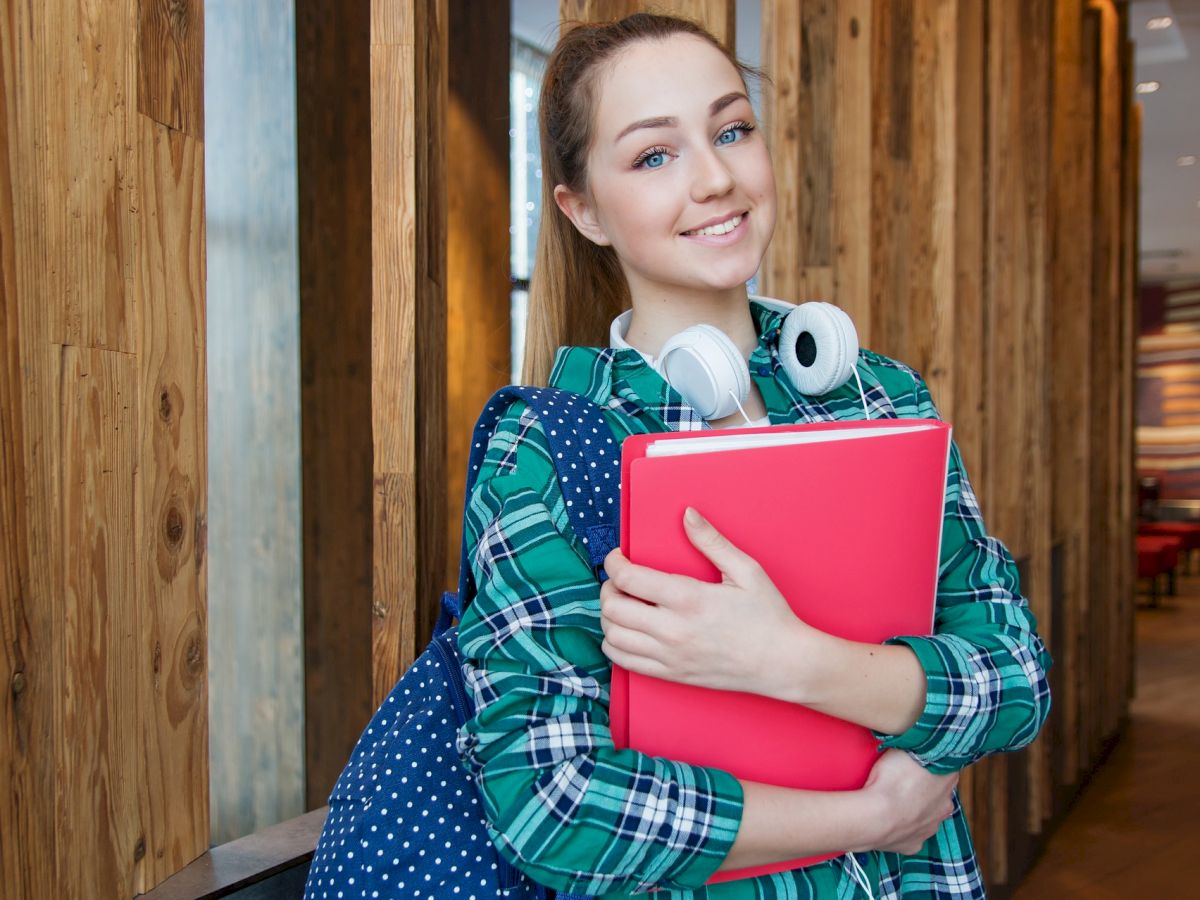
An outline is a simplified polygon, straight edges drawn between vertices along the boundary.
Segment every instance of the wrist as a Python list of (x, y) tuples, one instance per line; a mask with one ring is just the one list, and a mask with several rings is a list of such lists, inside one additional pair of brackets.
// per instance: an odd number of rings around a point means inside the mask
[(812, 651), (811, 629), (798, 619), (793, 619), (766, 645), (767, 651), (758, 656), (758, 686), (754, 691), (761, 695), (793, 703), (802, 703), (807, 686), (811, 680), (808, 671), (810, 667), (809, 661)]
[(877, 849), (884, 844), (892, 814), (887, 799), (882, 793), (867, 786), (856, 791), (855, 803), (859, 811), (853, 841), (846, 849), (850, 852), (859, 853)]
[(779, 658), (771, 667), (775, 673), (775, 691), (769, 695), (790, 702), (810, 706), (819, 705), (832, 676), (836, 679), (839, 665), (838, 656), (843, 640), (797, 620), (790, 628), (787, 639), (776, 643), (779, 650)]

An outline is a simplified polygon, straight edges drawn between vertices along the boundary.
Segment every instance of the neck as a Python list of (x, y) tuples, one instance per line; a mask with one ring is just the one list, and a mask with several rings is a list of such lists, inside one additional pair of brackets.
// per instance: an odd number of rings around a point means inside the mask
[(698, 293), (637, 292), (632, 295), (632, 315), (626, 339), (631, 346), (655, 358), (668, 338), (693, 325), (704, 323), (717, 327), (730, 338), (747, 359), (754, 350), (758, 342), (745, 285), (740, 285), (727, 291)]

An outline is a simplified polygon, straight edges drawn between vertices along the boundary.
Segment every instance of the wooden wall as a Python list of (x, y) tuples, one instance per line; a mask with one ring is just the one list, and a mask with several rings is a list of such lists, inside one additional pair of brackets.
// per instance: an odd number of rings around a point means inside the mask
[(780, 193), (777, 233), (762, 271), (763, 292), (791, 300), (832, 299), (853, 315), (863, 344), (912, 364), (924, 375), (945, 417), (952, 422), (989, 525), (1018, 558), (1023, 587), (1055, 657), (1053, 715), (1041, 739), (1025, 752), (987, 759), (967, 772), (961, 789), (989, 884), (1000, 895), (1021, 876), (1045, 830), (1117, 733), (1128, 702), (1132, 668), (1132, 327), (1136, 221), (1136, 120), (1129, 109), (1130, 59), (1124, 3), (1079, 0), (831, 0), (763, 0), (763, 65), (775, 82), (765, 90), (766, 120)]
[(447, 341), (445, 358), (447, 389), (445, 586), (452, 589), (457, 583), (465, 482), (471, 432), (479, 412), (495, 390), (511, 381), (511, 292), (509, 92), (511, 2), (494, 0), (484, 5), (464, 0), (449, 0), (449, 98), (446, 141), (447, 193)]
[(448, 9), (447, 0), (374, 0), (369, 5), (305, 0), (297, 5), (304, 496), (307, 793), (309, 807), (321, 806), (369, 717), (430, 636), (445, 572), (446, 294), (446, 144)]
[(51, 0), (40, 3), (5, 3), (0, 20), (0, 399), (0, 705), (0, 880), (6, 897), (128, 897), (157, 883), (205, 850), (208, 838), (208, 735), (207, 731), (205, 257), (202, 4), (188, 0), (121, 0), (101, 7)]

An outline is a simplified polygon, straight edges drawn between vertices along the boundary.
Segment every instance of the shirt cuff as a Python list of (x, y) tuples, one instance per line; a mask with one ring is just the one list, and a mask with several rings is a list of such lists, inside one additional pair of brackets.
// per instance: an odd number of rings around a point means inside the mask
[(680, 888), (693, 889), (702, 887), (716, 872), (729, 854), (740, 828), (744, 803), (744, 793), (741, 783), (731, 774), (722, 770), (703, 767), (709, 778), (714, 802), (714, 808), (710, 821), (703, 852), (691, 854), (681, 865), (670, 873), (670, 883)]
[(956, 647), (945, 646), (962, 640), (946, 635), (929, 636), (899, 636), (886, 640), (886, 644), (907, 646), (915, 653), (926, 676), (926, 703), (917, 720), (908, 730), (896, 735), (873, 732), (882, 749), (895, 748), (907, 751), (923, 765), (936, 772), (947, 773), (958, 770), (972, 761), (967, 759), (952, 760), (955, 750), (967, 739), (980, 704), (979, 689), (973, 680), (963, 675), (960, 667), (952, 667), (949, 661), (971, 651), (970, 646)]

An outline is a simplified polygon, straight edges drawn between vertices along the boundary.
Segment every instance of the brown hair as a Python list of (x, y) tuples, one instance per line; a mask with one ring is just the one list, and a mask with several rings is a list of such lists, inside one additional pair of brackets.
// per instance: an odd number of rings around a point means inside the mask
[(612, 247), (596, 245), (581, 234), (555, 204), (554, 189), (559, 183), (580, 194), (587, 189), (586, 159), (592, 142), (597, 83), (602, 65), (626, 46), (640, 40), (663, 40), (675, 34), (689, 34), (707, 41), (727, 56), (744, 80), (762, 74), (743, 64), (710, 33), (692, 20), (640, 12), (613, 23), (579, 23), (561, 35), (549, 58), (543, 79), (539, 104), (539, 128), (542, 174), (542, 214), (531, 281), (522, 381), (529, 384), (546, 384), (557, 348), (562, 345), (601, 345), (607, 342), (608, 323), (630, 304), (628, 285)]

